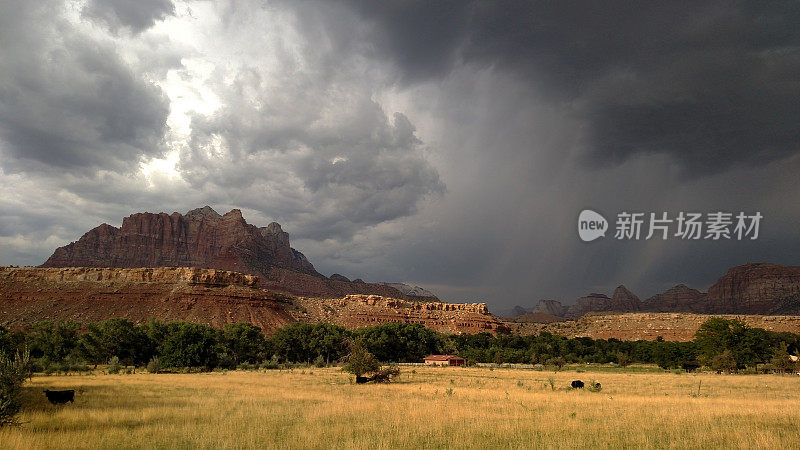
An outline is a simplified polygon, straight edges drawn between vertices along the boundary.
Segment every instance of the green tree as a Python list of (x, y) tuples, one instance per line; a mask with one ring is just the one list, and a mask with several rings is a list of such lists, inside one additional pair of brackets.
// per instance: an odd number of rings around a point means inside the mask
[(562, 369), (566, 364), (566, 362), (564, 358), (559, 356), (559, 357), (552, 358), (548, 359), (545, 363), (546, 365), (555, 367), (555, 370), (558, 371)]
[(226, 324), (222, 331), (221, 342), (225, 352), (231, 356), (237, 365), (244, 362), (254, 363), (262, 359), (265, 340), (260, 328), (246, 322), (238, 323)]
[(79, 336), (79, 346), (80, 352), (88, 361), (96, 364), (105, 362), (116, 356), (123, 365), (144, 365), (152, 356), (154, 349), (144, 327), (139, 327), (129, 320), (118, 318), (113, 318), (94, 324), (87, 324), (87, 332)]
[(725, 372), (729, 373), (737, 370), (738, 364), (730, 350), (724, 350), (723, 352), (711, 358), (711, 368), (719, 373), (720, 372)]
[(4, 352), (0, 352), (0, 428), (4, 425), (16, 423), (16, 416), (20, 411), (22, 404), (22, 387), (25, 380), (30, 374), (29, 353), (26, 351), (18, 353), (13, 359)]
[(787, 350), (787, 345), (783, 345), (776, 350), (771, 362), (776, 369), (783, 373), (793, 373), (796, 369), (796, 364), (791, 358)]
[(688, 342), (657, 341), (652, 344), (652, 354), (653, 362), (665, 369), (680, 368), (684, 362), (696, 359), (696, 349), (694, 343)]
[(779, 336), (766, 330), (757, 328), (750, 328), (743, 321), (718, 318), (712, 318), (702, 324), (695, 335), (695, 342), (697, 346), (700, 360), (710, 365), (712, 359), (726, 351), (730, 352), (731, 356), (737, 363), (737, 368), (743, 368), (747, 366), (751, 366), (768, 361), (772, 354), (774, 349), (779, 343)]
[(443, 346), (444, 338), (438, 332), (426, 328), (420, 324), (407, 324), (396, 322), (393, 322), (372, 327), (358, 329), (354, 332), (354, 336), (362, 339), (366, 347), (378, 360), (388, 362), (420, 362), (428, 355), (438, 353)]
[(29, 345), (31, 356), (37, 358), (46, 358), (52, 361), (62, 361), (69, 355), (75, 353), (77, 349), (78, 337), (77, 332), (80, 327), (79, 323), (69, 320), (56, 322), (50, 321), (41, 321), (33, 324), (32, 331), (29, 335)]
[(167, 324), (163, 339), (157, 351), (166, 367), (201, 367), (214, 368), (218, 365), (219, 341), (219, 332), (213, 328), (205, 325), (186, 322), (175, 322)]
[(347, 357), (347, 361), (343, 368), (344, 371), (353, 374), (357, 377), (360, 377), (368, 373), (374, 372), (380, 369), (380, 364), (370, 352), (366, 348), (362, 340), (358, 339), (351, 343), (349, 355)]
[(338, 360), (347, 354), (347, 340), (350, 334), (342, 327), (324, 323), (312, 324), (296, 322), (276, 331), (270, 339), (267, 346), (272, 353), (278, 355), (287, 361), (296, 362), (310, 362), (322, 355), (327, 361)]

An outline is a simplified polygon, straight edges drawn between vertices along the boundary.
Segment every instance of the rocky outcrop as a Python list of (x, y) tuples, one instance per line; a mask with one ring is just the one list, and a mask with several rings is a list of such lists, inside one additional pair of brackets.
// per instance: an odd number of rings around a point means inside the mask
[(765, 315), (800, 314), (800, 267), (763, 263), (753, 263), (732, 268), (704, 293), (681, 284), (648, 299), (643, 303), (643, 310), (658, 312), (690, 312), (704, 314), (716, 314), (720, 313)]
[(190, 211), (185, 216), (178, 213), (167, 214), (137, 213), (125, 218), (119, 229), (105, 223), (88, 232), (77, 241), (57, 249), (41, 267), (151, 267), (172, 266), (214, 268), (265, 275), (270, 267), (281, 267), (310, 274), (318, 275), (313, 266), (303, 255), (290, 247), (288, 233), (283, 232), (277, 222), (261, 228), (248, 224), (243, 218), (240, 210), (235, 209), (221, 216), (208, 206)]
[(571, 337), (590, 337), (594, 339), (644, 340), (656, 340), (660, 337), (668, 341), (691, 341), (701, 324), (713, 317), (719, 317), (744, 321), (748, 326), (778, 332), (787, 332), (800, 334), (800, 316), (726, 315), (706, 315), (687, 313), (590, 313), (575, 321), (547, 323), (508, 323), (513, 333), (525, 335), (546, 332)]
[(268, 272), (265, 278), (261, 280), (261, 286), (267, 289), (299, 296), (325, 298), (340, 298), (349, 294), (372, 294), (395, 298), (408, 299), (408, 297), (392, 287), (376, 283), (352, 282), (338, 281), (320, 276), (316, 276), (279, 267), (273, 267)]
[(629, 312), (641, 310), (641, 300), (624, 286), (620, 285), (615, 290), (612, 296), (610, 308), (615, 311)]
[(0, 325), (11, 328), (26, 328), (38, 321), (70, 319), (83, 323), (94, 322), (116, 317), (128, 319), (136, 323), (143, 323), (153, 318), (165, 321), (189, 321), (221, 327), (228, 323), (249, 322), (259, 327), (267, 334), (296, 320), (297, 311), (291, 297), (257, 288), (257, 277), (227, 271), (191, 268), (122, 269), (115, 268), (21, 269), (0, 268)]
[(579, 298), (574, 305), (569, 308), (564, 315), (565, 318), (572, 319), (576, 319), (589, 312), (610, 311), (626, 312), (633, 311), (637, 311), (641, 309), (641, 303), (637, 296), (631, 293), (628, 289), (623, 286), (619, 286), (615, 290), (611, 298), (603, 294), (593, 293), (586, 297)]
[(560, 302), (553, 300), (540, 300), (532, 312), (537, 313), (542, 313), (560, 317), (564, 315), (567, 309)]
[(454, 303), (432, 302), (411, 302), (374, 295), (347, 295), (342, 300), (348, 302), (358, 302), (372, 306), (380, 306), (390, 308), (410, 308), (416, 310), (439, 311), (461, 311), (485, 315), (490, 315), (489, 311), (485, 303)]
[(344, 276), (328, 279), (318, 273), (302, 253), (290, 247), (289, 236), (276, 221), (263, 228), (246, 223), (240, 210), (234, 209), (223, 215), (206, 206), (188, 212), (184, 215), (177, 213), (168, 214), (137, 213), (125, 218), (120, 229), (105, 223), (89, 231), (77, 241), (57, 249), (41, 267), (113, 267), (126, 268), (167, 266), (209, 268), (240, 272), (258, 276), (262, 287), (277, 291), (315, 297), (339, 297), (351, 293), (368, 293), (406, 298), (401, 292), (389, 286), (366, 283), (352, 283)]
[(654, 312), (686, 312), (704, 314), (792, 315), (800, 313), (800, 267), (763, 263), (751, 263), (732, 268), (704, 293), (680, 284), (660, 294), (655, 295), (642, 302), (632, 293), (623, 286), (618, 287), (611, 298), (601, 294), (592, 294), (577, 300), (568, 310), (564, 317), (576, 319), (587, 313), (608, 311), (627, 312), (643, 311)]
[(486, 332), (493, 333), (508, 333), (509, 329), (507, 325), (490, 314), (485, 303), (466, 303), (462, 304), (452, 303), (408, 301), (373, 295), (350, 295), (340, 299), (298, 299), (309, 319), (341, 325), (351, 329), (366, 326), (372, 326), (390, 322), (415, 323), (441, 332), (458, 334)]
[(800, 267), (760, 263), (739, 266), (732, 268), (714, 284), (708, 290), (703, 312), (718, 313), (759, 314), (800, 314)]
[(656, 312), (692, 312), (701, 313), (706, 311), (706, 294), (695, 289), (690, 288), (682, 284), (680, 284), (662, 293), (649, 298), (643, 302), (642, 310)]
[(419, 324), (446, 333), (508, 332), (508, 327), (489, 313), (485, 303), (464, 303), (421, 302), (371, 295), (351, 295), (335, 299), (299, 297), (272, 292), (258, 287), (260, 281), (255, 276), (214, 269), (160, 267), (155, 268), (0, 268), (0, 325), (13, 328), (25, 328), (40, 320), (72, 319), (84, 323), (119, 317), (142, 323), (154, 318), (164, 321), (189, 321), (221, 327), (228, 323), (248, 322), (260, 327), (267, 334), (294, 321), (335, 323), (352, 329), (392, 322)]
[(410, 285), (405, 283), (393, 283), (381, 282), (379, 284), (396, 289), (410, 299), (418, 301), (437, 302), (441, 300), (433, 293), (419, 286)]
[(168, 284), (183, 283), (199, 285), (222, 286), (235, 285), (249, 287), (257, 287), (259, 283), (259, 277), (230, 271), (181, 267), (137, 268), (133, 269), (97, 268), (78, 267), (41, 269), (37, 268), (11, 268), (5, 267), (0, 269), (0, 279), (6, 280), (23, 281), (77, 282), (84, 281), (102, 282), (133, 283), (139, 282)]
[(533, 309), (522, 307), (524, 306), (516, 305), (513, 308), (507, 309), (496, 310), (495, 313), (497, 316), (505, 318), (510, 320), (519, 316), (533, 312)]

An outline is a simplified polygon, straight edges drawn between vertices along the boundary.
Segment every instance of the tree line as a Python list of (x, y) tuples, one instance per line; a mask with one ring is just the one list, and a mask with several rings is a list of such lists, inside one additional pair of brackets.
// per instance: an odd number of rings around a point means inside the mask
[(125, 319), (116, 318), (83, 325), (73, 321), (40, 321), (25, 331), (11, 331), (0, 327), (0, 353), (12, 355), (26, 348), (37, 371), (66, 370), (91, 364), (120, 364), (126, 366), (145, 366), (151, 363), (151, 369), (191, 367), (209, 369), (259, 365), (264, 366), (292, 363), (310, 363), (321, 365), (343, 361), (356, 341), (378, 360), (384, 362), (420, 362), (429, 354), (458, 354), (472, 363), (520, 363), (559, 366), (572, 363), (654, 363), (665, 369), (692, 369), (702, 366), (728, 372), (760, 366), (780, 371), (794, 370), (790, 356), (800, 350), (800, 334), (774, 332), (747, 326), (743, 321), (713, 318), (701, 325), (693, 341), (623, 341), (616, 339), (569, 338), (545, 332), (530, 336), (478, 334), (470, 335), (449, 335), (430, 330), (419, 324), (390, 323), (352, 330), (326, 323), (313, 324), (296, 322), (278, 330), (270, 337), (265, 337), (259, 328), (247, 323), (228, 324), (221, 329), (190, 322), (162, 322), (155, 320), (139, 325)]

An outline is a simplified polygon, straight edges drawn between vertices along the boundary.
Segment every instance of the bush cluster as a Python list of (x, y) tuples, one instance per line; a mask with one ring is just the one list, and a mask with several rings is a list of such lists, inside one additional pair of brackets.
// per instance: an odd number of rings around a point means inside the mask
[(622, 366), (632, 363), (655, 363), (665, 369), (693, 370), (703, 365), (719, 371), (731, 372), (760, 365), (775, 371), (791, 371), (797, 369), (790, 356), (800, 349), (800, 335), (774, 332), (749, 327), (741, 321), (713, 318), (703, 324), (691, 342), (651, 341), (622, 341), (615, 339), (568, 338), (546, 332), (529, 336), (479, 334), (469, 335), (446, 335), (426, 328), (420, 324), (391, 323), (349, 331), (342, 327), (325, 323), (313, 324), (296, 322), (278, 330), (266, 339), (259, 328), (247, 323), (228, 324), (222, 330), (201, 324), (185, 322), (162, 323), (154, 320), (140, 326), (124, 319), (113, 319), (83, 325), (69, 321), (36, 323), (28, 332), (0, 330), (0, 352), (11, 354), (28, 347), (36, 370), (61, 371), (86, 369), (86, 364), (110, 364), (110, 370), (133, 366), (147, 366), (150, 373), (179, 368), (206, 369), (247, 367), (279, 368), (289, 364), (301, 363), (320, 367), (345, 360), (350, 351), (350, 343), (357, 342), (379, 362), (419, 362), (429, 354), (459, 354), (472, 363), (526, 363), (558, 368), (575, 363), (617, 363)]
[(21, 404), (22, 386), (25, 380), (30, 374), (29, 356), (27, 351), (23, 350), (12, 357), (5, 352), (0, 351), (0, 427), (10, 424), (15, 423), (15, 418), (21, 408)]

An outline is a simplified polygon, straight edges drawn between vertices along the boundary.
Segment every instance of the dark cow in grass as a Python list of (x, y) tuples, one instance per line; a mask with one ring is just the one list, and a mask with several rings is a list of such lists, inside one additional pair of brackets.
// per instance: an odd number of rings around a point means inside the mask
[(53, 404), (64, 404), (68, 402), (74, 402), (74, 390), (43, 390), (48, 400)]
[(583, 382), (580, 380), (575, 380), (571, 382), (571, 387), (574, 389), (580, 388), (584, 388), (584, 382)]

